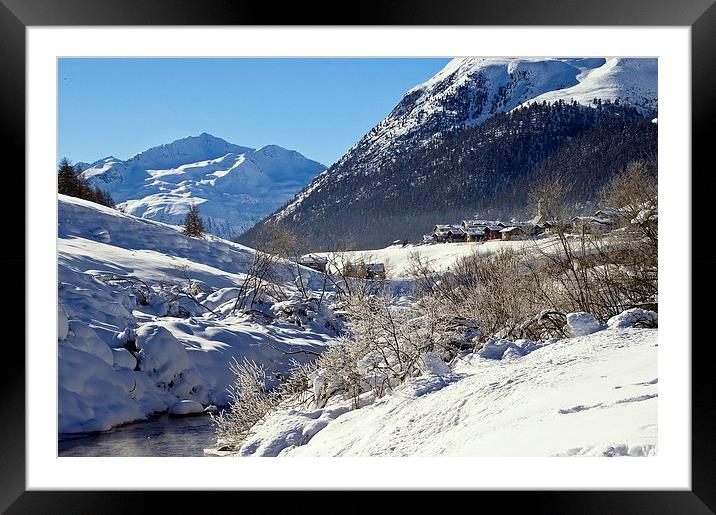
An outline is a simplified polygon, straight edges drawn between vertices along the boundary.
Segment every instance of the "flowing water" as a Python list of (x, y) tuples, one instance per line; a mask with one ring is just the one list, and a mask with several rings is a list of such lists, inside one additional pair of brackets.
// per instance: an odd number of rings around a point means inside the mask
[(208, 415), (178, 418), (161, 415), (148, 421), (129, 424), (118, 427), (109, 432), (78, 436), (70, 435), (62, 435), (58, 440), (59, 456), (109, 457), (118, 456), (157, 456), (172, 457), (205, 456), (203, 449), (215, 446), (216, 440), (213, 423)]

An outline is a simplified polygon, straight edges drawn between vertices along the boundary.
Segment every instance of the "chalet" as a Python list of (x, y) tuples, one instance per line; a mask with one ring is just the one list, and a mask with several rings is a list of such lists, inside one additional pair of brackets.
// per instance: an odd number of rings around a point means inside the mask
[(467, 234), (460, 228), (456, 228), (458, 229), (448, 231), (447, 236), (447, 241), (451, 243), (458, 242), (463, 242), (467, 241)]
[(386, 279), (385, 265), (382, 263), (369, 263), (364, 265), (363, 265), (365, 272), (364, 277), (367, 279)]
[(502, 237), (501, 231), (504, 229), (504, 225), (501, 224), (497, 225), (487, 225), (485, 232), (485, 239), (490, 240), (501, 239)]
[(599, 218), (595, 216), (576, 216), (571, 221), (573, 233), (599, 234), (613, 230), (617, 226), (614, 220), (607, 218)]
[(467, 236), (467, 241), (482, 241), (494, 239), (498, 239), (501, 237), (499, 232), (507, 226), (503, 222), (496, 220), (465, 220), (461, 222), (461, 227)]
[[(556, 221), (544, 221), (540, 226), (542, 230), (545, 234), (554, 234), (558, 232), (558, 226)], [(567, 224), (569, 225), (564, 228), (568, 229), (571, 228), (571, 224)]]
[(593, 217), (605, 220), (611, 220), (616, 222), (619, 218), (624, 216), (624, 211), (616, 208), (606, 207), (600, 209), (593, 214)]
[(444, 224), (439, 224), (434, 226), (432, 238), (435, 242), (444, 242), (465, 241), (466, 236), (460, 225)]
[(470, 227), (462, 229), (466, 235), (466, 241), (472, 242), (481, 241), (485, 240), (485, 226), (478, 226), (476, 227)]
[(299, 264), (318, 271), (325, 273), (327, 269), (328, 261), (326, 257), (310, 254), (302, 256), (297, 260)]
[(498, 220), (463, 220), (461, 226), (464, 230), (469, 227), (476, 227), (483, 226), (481, 227), (494, 226), (499, 226), (502, 228), (506, 227), (506, 224)]
[(502, 240), (508, 241), (515, 240), (522, 240), (527, 238), (527, 234), (525, 232), (521, 227), (512, 226), (502, 229), (500, 232)]

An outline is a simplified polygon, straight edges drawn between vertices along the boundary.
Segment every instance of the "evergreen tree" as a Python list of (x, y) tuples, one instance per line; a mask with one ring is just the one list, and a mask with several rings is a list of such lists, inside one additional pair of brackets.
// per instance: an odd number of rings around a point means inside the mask
[(58, 174), (58, 193), (77, 197), (79, 194), (79, 178), (75, 169), (67, 158), (62, 158), (59, 165)]
[(58, 169), (58, 193), (67, 195), (86, 200), (110, 207), (115, 208), (114, 202), (109, 192), (92, 186), (87, 179), (82, 176), (80, 170), (72, 165), (70, 161), (65, 157), (60, 161)]
[(184, 234), (194, 237), (203, 237), (205, 231), (204, 227), (204, 223), (199, 213), (198, 207), (194, 204), (192, 204), (185, 218), (184, 225)]

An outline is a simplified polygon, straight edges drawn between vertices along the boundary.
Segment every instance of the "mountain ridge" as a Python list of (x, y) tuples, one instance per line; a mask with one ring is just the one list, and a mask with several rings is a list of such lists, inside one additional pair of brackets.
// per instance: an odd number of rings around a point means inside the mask
[(309, 159), (298, 152), (271, 144), (256, 149), (234, 144), (205, 132), (197, 136), (190, 136), (144, 150), (123, 161), (112, 156), (102, 158), (92, 163), (77, 163), (83, 174), (94, 185), (110, 192), (120, 209), (132, 215), (178, 225), (192, 204), (199, 206), (209, 232), (228, 239), (233, 239), (289, 199), (317, 174), (325, 169), (325, 165)]
[[(411, 171), (402, 169), (398, 178), (396, 162), (408, 162), (412, 154), (427, 146), (449, 145), (451, 134), (479, 126), (501, 113), (512, 112), (538, 104), (560, 102), (593, 108), (600, 106), (602, 98), (596, 104), (590, 94), (595, 93), (603, 96), (606, 103), (617, 104), (625, 110), (633, 109), (642, 116), (656, 117), (658, 108), (656, 93), (657, 59), (585, 58), (544, 59), (500, 58), (459, 58), (453, 60), (432, 78), (408, 90), (391, 112), (361, 138), (336, 163), (319, 175), (284, 206), (241, 237), (247, 243), (268, 224), (279, 222), (303, 231), (302, 236), (310, 239), (309, 220), (314, 220), (317, 232), (325, 233), (346, 208), (367, 190), (373, 190), (375, 195), (399, 183), (406, 183), (405, 176)], [(450, 169), (424, 170), (430, 177), (416, 177), (416, 181), (435, 180), (450, 181)], [(353, 234), (358, 245), (367, 244), (370, 239), (367, 234)], [(374, 213), (358, 212), (357, 216), (380, 216), (380, 210)], [(307, 199), (324, 197), (325, 201), (320, 205)], [(327, 199), (325, 192), (332, 189), (336, 193)], [(403, 206), (401, 196), (391, 200)], [(444, 148), (444, 152), (456, 152), (457, 148)], [(346, 185), (341, 192), (337, 187), (338, 183)], [(473, 211), (478, 211), (481, 206), (474, 204)], [(512, 130), (508, 124), (504, 130)]]

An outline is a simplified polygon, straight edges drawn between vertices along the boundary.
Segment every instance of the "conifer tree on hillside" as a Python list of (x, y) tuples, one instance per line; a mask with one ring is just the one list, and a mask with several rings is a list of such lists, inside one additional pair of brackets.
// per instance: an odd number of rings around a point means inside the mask
[(72, 165), (70, 161), (66, 158), (62, 158), (59, 164), (58, 171), (58, 193), (67, 195), (87, 200), (109, 207), (115, 207), (111, 194), (107, 191), (92, 186), (87, 179), (81, 175), (81, 170)]
[(58, 172), (58, 193), (74, 196), (79, 196), (78, 179), (76, 171), (67, 158), (63, 158), (60, 162)]
[(185, 218), (184, 225), (184, 234), (194, 237), (203, 237), (205, 231), (204, 227), (204, 223), (199, 213), (198, 207), (194, 204), (192, 204)]

